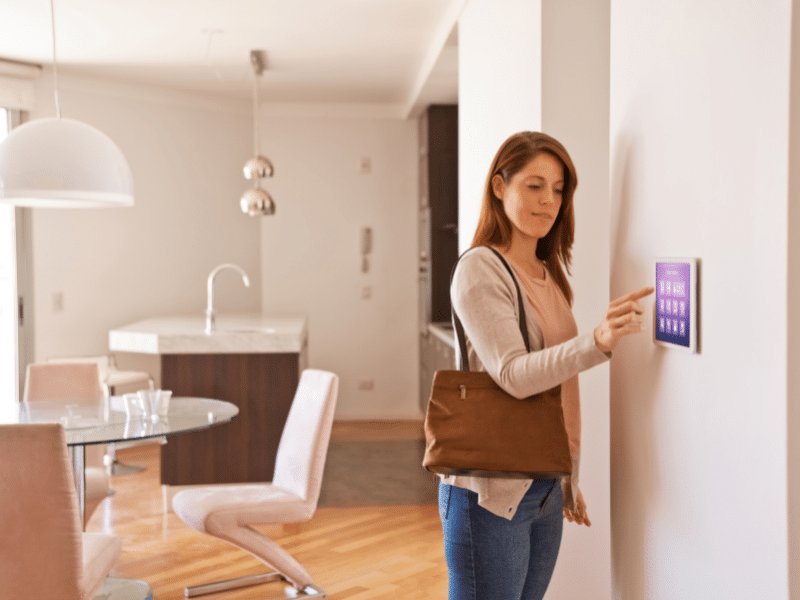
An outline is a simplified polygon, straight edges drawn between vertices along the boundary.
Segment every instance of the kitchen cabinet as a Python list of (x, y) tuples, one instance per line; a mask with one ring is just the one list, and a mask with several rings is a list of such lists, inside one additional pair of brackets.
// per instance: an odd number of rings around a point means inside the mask
[(454, 335), (451, 323), (431, 323), (427, 329), (428, 335), (421, 337), (420, 368), (420, 405), (423, 415), (427, 409), (427, 404), (430, 397), (433, 375), (438, 370), (453, 370), (457, 368), (455, 364)]
[(426, 323), (450, 321), (450, 306), (449, 287), (451, 270), (458, 257), (458, 105), (431, 105), (421, 117), (419, 134), (420, 148), (420, 226), (420, 264), (421, 322)]
[(430, 393), (432, 377), (436, 370), (453, 368), (452, 330), (448, 330), (451, 317), (451, 307), (449, 289), (452, 268), (458, 258), (458, 105), (431, 105), (419, 120), (419, 261), (420, 407), (425, 413)]

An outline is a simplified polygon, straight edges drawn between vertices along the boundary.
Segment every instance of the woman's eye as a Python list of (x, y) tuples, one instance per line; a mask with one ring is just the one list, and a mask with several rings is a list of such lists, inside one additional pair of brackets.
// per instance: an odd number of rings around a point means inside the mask
[(555, 190), (555, 193), (559, 195), (562, 195), (563, 194), (563, 190), (559, 189)]
[(531, 189), (536, 190), (540, 189), (541, 187), (540, 185), (536, 184), (530, 184), (528, 187)]

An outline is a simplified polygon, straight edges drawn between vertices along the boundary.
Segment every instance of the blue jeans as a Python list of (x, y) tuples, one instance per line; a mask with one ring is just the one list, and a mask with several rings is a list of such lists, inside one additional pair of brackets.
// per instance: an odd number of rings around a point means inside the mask
[(465, 489), (440, 483), (439, 490), (439, 509), (444, 535), (445, 555), (449, 573), (449, 600), (542, 600), (554, 570), (561, 541), (563, 526), (562, 493), (559, 479), (533, 480), (512, 520), (497, 516), (477, 504), (477, 493)]

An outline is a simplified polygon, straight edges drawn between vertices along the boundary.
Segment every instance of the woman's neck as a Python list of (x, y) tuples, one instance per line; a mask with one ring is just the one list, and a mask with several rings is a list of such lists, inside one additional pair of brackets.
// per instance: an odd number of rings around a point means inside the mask
[(545, 279), (545, 270), (544, 263), (536, 257), (536, 250), (538, 243), (538, 239), (529, 238), (521, 239), (515, 236), (508, 247), (502, 249), (503, 253), (518, 265), (524, 269), (526, 273), (535, 278), (541, 279)]

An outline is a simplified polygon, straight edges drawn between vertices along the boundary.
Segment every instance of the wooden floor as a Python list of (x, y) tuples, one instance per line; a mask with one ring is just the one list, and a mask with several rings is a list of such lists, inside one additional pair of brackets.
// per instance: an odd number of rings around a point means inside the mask
[[(391, 599), (440, 600), (447, 597), (447, 577), (438, 512), (434, 504), (416, 506), (320, 507), (310, 522), (290, 527), (266, 526), (262, 530), (304, 565), (321, 588), (334, 600), (387, 600)], [(115, 494), (103, 502), (89, 521), (86, 531), (109, 531), (123, 539), (122, 554), (112, 575), (145, 580), (153, 587), (155, 600), (176, 600), (183, 597), (183, 587), (269, 571), (261, 563), (246, 553), (188, 527), (172, 512), (164, 513), (159, 474), (159, 446), (154, 444), (117, 451), (120, 462), (147, 466), (142, 473), (111, 478)], [(204, 596), (210, 600), (259, 599), (283, 596), (284, 585), (278, 583)], [(406, 439), (416, 431), (413, 426), (396, 428), (377, 427), (383, 438)], [(363, 429), (344, 426), (334, 432), (335, 439), (372, 439)]]

